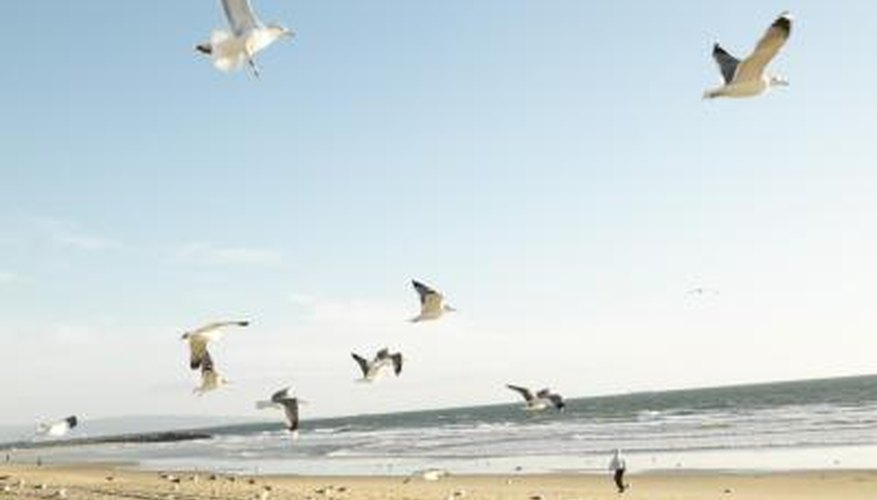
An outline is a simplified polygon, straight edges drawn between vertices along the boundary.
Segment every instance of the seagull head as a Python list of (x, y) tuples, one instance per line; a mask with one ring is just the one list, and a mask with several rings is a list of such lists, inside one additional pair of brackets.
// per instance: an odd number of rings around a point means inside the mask
[(294, 36), (293, 32), (287, 28), (283, 26), (275, 24), (268, 25), (266, 28), (272, 39), (278, 39), (286, 37), (290, 38)]
[(187, 340), (190, 338), (191, 334), (191, 332), (186, 332), (181, 336), (181, 340)]
[(443, 306), (443, 310), (446, 312), (457, 312), (457, 309), (447, 304)]

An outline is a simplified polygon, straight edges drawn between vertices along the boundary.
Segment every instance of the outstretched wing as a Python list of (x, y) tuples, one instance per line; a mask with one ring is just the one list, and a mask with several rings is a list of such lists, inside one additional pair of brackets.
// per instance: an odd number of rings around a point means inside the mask
[(441, 299), (441, 295), (436, 291), (428, 286), (415, 280), (412, 280), (412, 284), (419, 296), (422, 305), (424, 305), (433, 297), (438, 296), (439, 299)]
[(288, 399), (289, 395), (290, 387), (287, 387), (278, 391), (277, 391), (272, 395), (271, 400), (274, 403), (278, 403), (283, 404), (284, 399)]
[(249, 326), (250, 321), (244, 320), (237, 320), (233, 321), (221, 321), (209, 323), (191, 332), (191, 335), (198, 335), (206, 333), (223, 328), (229, 326), (237, 326), (244, 327)]
[(257, 18), (251, 6), (250, 0), (222, 0), (222, 5), (230, 26), (232, 30), (236, 35), (240, 35), (254, 29), (261, 27), (262, 23)]
[(394, 371), (397, 376), (401, 373), (403, 364), (403, 357), (401, 353), (398, 353), (391, 355), (391, 358), (393, 363)]
[(712, 55), (718, 66), (723, 78), (725, 84), (730, 84), (733, 79), (740, 61), (729, 53), (717, 43), (714, 46)]
[(533, 401), (534, 397), (533, 393), (528, 389), (523, 387), (507, 384), (506, 387), (517, 392), (528, 402)]
[(363, 377), (366, 377), (368, 375), (369, 367), (368, 361), (355, 353), (351, 353), (352, 357), (358, 364), (363, 374)]
[(741, 62), (737, 69), (735, 80), (742, 81), (747, 81), (759, 79), (768, 63), (774, 58), (787, 41), (791, 33), (792, 23), (792, 19), (788, 13), (783, 13), (774, 21), (765, 34), (758, 43), (755, 49), (751, 55)]

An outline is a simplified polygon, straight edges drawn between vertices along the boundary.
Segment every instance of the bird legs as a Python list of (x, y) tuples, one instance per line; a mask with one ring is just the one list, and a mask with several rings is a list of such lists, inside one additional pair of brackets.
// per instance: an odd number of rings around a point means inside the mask
[(252, 58), (252, 57), (248, 56), (247, 59), (248, 64), (251, 70), (254, 77), (258, 78), (260, 77), (260, 73), (258, 67)]

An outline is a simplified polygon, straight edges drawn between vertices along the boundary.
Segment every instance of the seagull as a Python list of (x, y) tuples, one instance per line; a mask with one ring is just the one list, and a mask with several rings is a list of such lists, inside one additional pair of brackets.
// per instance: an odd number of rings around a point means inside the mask
[(194, 393), (200, 396), (208, 392), (210, 392), (230, 383), (227, 379), (220, 375), (215, 369), (212, 358), (206, 348), (202, 357), (200, 366), (201, 370), (201, 385), (193, 390)]
[(210, 323), (190, 332), (185, 332), (181, 338), (188, 341), (190, 349), (190, 368), (193, 370), (200, 368), (204, 357), (207, 352), (207, 343), (218, 340), (222, 337), (224, 328), (231, 326), (247, 327), (251, 323), (248, 321), (222, 321)]
[(506, 387), (517, 392), (523, 396), (527, 404), (525, 409), (532, 411), (541, 411), (551, 406), (560, 411), (564, 410), (566, 405), (563, 399), (559, 394), (551, 392), (550, 389), (546, 388), (539, 391), (534, 395), (530, 389), (523, 387), (509, 384)]
[(70, 416), (62, 420), (50, 423), (42, 423), (38, 425), (37, 432), (38, 435), (45, 435), (55, 437), (60, 437), (66, 435), (67, 433), (78, 425), (78, 420), (76, 416)]
[(255, 77), (259, 77), (259, 71), (253, 59), (255, 55), (282, 37), (292, 37), (293, 33), (285, 27), (274, 24), (265, 25), (256, 17), (249, 0), (221, 0), (222, 6), (231, 29), (231, 33), (221, 30), (216, 30), (212, 33), (210, 41), (197, 45), (195, 50), (212, 57), (214, 66), (219, 70), (227, 72), (239, 69), (245, 60)]
[(269, 401), (258, 401), (256, 404), (257, 409), (275, 408), (284, 410), (287, 423), (287, 428), (292, 435), (293, 440), (298, 437), (299, 419), (299, 399), (295, 397), (290, 396), (289, 392), (291, 388), (287, 387), (274, 393)]
[(216, 372), (213, 361), (207, 349), (208, 342), (217, 340), (222, 337), (224, 328), (232, 326), (245, 327), (249, 325), (249, 321), (237, 321), (223, 321), (210, 323), (190, 332), (185, 332), (182, 336), (182, 340), (188, 340), (190, 352), (190, 368), (194, 370), (201, 369), (202, 385), (194, 391), (200, 395), (216, 389), (229, 382)]
[(716, 42), (713, 48), (713, 57), (717, 63), (724, 81), (724, 86), (708, 90), (703, 95), (704, 99), (711, 99), (719, 97), (753, 97), (761, 94), (770, 88), (777, 86), (788, 86), (788, 81), (778, 76), (765, 74), (764, 69), (778, 53), (787, 41), (791, 33), (792, 25), (792, 16), (787, 12), (783, 12), (770, 26), (753, 51), (746, 59), (740, 60), (730, 54)]
[(355, 353), (351, 353), (352, 357), (358, 364), (363, 374), (362, 382), (371, 382), (380, 378), (386, 369), (392, 368), (396, 376), (401, 373), (403, 362), (403, 357), (401, 353), (395, 353), (391, 354), (387, 348), (379, 350), (374, 359), (369, 361)]
[(437, 319), (447, 312), (455, 312), (456, 309), (444, 303), (444, 298), (442, 294), (426, 285), (415, 280), (412, 280), (412, 284), (419, 296), (421, 305), (421, 313), (409, 321), (413, 322), (417, 322)]

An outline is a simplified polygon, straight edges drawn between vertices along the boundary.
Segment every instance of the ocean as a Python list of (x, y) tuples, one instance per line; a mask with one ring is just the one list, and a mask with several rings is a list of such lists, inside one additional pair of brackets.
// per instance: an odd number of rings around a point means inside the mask
[(668, 470), (714, 470), (761, 471), (821, 469), (877, 469), (877, 376), (858, 377), (570, 399), (565, 412), (525, 412), (519, 404), (476, 407), (303, 421), (299, 439), (292, 441), (279, 424), (243, 424), (205, 430), (213, 437), (207, 440), (148, 444), (109, 444), (19, 451), (15, 459), (34, 459), (37, 454), (44, 461), (77, 461), (130, 462), (151, 470), (210, 470), (237, 473), (343, 474), (381, 474), (402, 475), (429, 468), (440, 468), (459, 473), (603, 472), (613, 449), (624, 449), (631, 471)]

